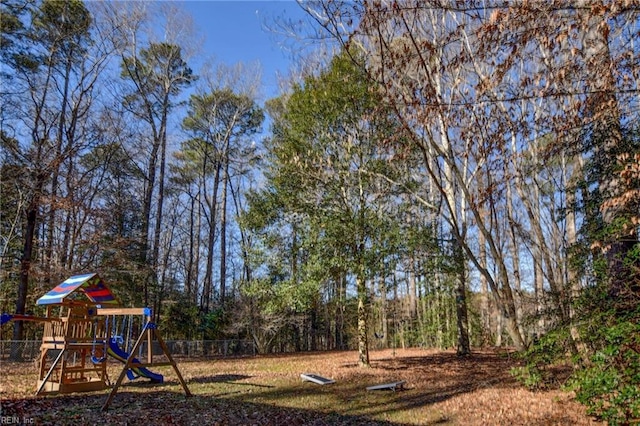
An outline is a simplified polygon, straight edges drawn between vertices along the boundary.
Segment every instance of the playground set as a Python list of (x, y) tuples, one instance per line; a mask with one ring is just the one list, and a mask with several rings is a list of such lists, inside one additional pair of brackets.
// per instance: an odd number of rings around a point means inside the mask
[[(154, 383), (162, 383), (164, 379), (162, 375), (153, 372), (147, 367), (172, 366), (186, 395), (191, 394), (171, 354), (152, 320), (151, 308), (121, 308), (117, 299), (98, 274), (93, 273), (70, 277), (36, 301), (37, 305), (47, 306), (45, 317), (2, 314), (0, 325), (10, 320), (19, 321), (35, 321), (44, 323), (44, 327), (39, 362), (39, 373), (36, 395), (104, 390), (110, 386), (107, 370), (108, 355), (122, 363), (123, 368), (101, 410), (106, 410), (126, 376), (130, 381), (142, 377)], [(153, 345), (156, 341), (164, 355), (163, 360), (154, 362)]]

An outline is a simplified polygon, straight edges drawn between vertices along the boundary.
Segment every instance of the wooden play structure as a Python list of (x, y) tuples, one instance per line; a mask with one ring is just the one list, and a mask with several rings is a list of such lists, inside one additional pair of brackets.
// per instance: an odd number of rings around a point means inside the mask
[[(2, 323), (8, 320), (39, 321), (45, 323), (39, 360), (39, 375), (36, 394), (65, 393), (103, 390), (110, 386), (107, 370), (107, 356), (117, 359), (124, 365), (102, 409), (106, 410), (126, 376), (131, 380), (141, 377), (147, 378), (156, 383), (163, 383), (163, 376), (150, 371), (147, 367), (172, 366), (187, 396), (191, 394), (176, 364), (152, 319), (150, 308), (120, 308), (118, 301), (100, 277), (94, 273), (71, 277), (37, 300), (37, 304), (46, 306), (46, 317), (37, 317), (25, 315), (2, 315)], [(127, 318), (129, 325), (128, 330), (129, 350), (120, 346), (125, 340), (123, 336)], [(164, 359), (160, 361), (153, 354), (154, 341), (160, 347)], [(136, 339), (131, 337), (133, 317), (138, 317)], [(147, 344), (143, 363), (136, 357)]]

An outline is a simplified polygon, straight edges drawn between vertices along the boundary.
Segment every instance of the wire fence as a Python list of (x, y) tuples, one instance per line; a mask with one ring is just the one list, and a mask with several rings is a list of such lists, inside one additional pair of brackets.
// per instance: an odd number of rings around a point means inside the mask
[[(173, 357), (190, 358), (224, 357), (239, 356), (256, 355), (255, 347), (252, 341), (248, 340), (202, 340), (198, 341), (176, 340), (167, 340), (165, 343)], [(40, 355), (40, 346), (42, 342), (39, 340), (25, 340), (21, 341), (7, 340), (2, 340), (0, 343), (0, 360), (30, 362), (38, 359)], [(152, 351), (153, 355), (158, 355), (162, 354), (162, 350), (158, 342), (154, 341), (152, 345)], [(145, 340), (140, 347), (139, 352), (140, 355), (146, 355), (147, 351), (147, 343)], [(128, 352), (129, 348), (122, 348)]]

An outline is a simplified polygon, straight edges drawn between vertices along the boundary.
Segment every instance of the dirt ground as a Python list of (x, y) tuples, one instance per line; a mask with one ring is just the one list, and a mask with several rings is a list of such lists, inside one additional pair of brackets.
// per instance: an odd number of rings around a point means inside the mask
[[(600, 424), (586, 415), (584, 408), (574, 401), (572, 394), (559, 389), (531, 392), (520, 385), (508, 372), (519, 362), (503, 353), (479, 350), (469, 357), (458, 357), (452, 352), (412, 349), (375, 351), (371, 353), (371, 368), (358, 368), (356, 352), (326, 352), (202, 360), (179, 360), (179, 367), (193, 395), (187, 399), (171, 367), (162, 367), (155, 369), (167, 378), (163, 384), (144, 383), (141, 379), (122, 385), (106, 413), (100, 410), (109, 391), (35, 397), (36, 367), (31, 363), (2, 363), (0, 372), (1, 424), (104, 425), (370, 425), (592, 425)], [(312, 373), (334, 379), (335, 383), (322, 386), (301, 380), (301, 373)], [(368, 391), (366, 387), (393, 381), (405, 381), (404, 389)], [(110, 361), (109, 370), (112, 381), (119, 375), (119, 364)]]

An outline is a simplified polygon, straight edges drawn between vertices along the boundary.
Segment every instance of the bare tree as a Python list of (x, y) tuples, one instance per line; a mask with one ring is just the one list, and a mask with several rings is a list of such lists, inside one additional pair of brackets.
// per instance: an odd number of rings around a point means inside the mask
[[(638, 7), (596, 1), (550, 2), (541, 7), (506, 7), (501, 2), (449, 7), (438, 2), (381, 2), (336, 2), (306, 5), (310, 13), (338, 42), (365, 50), (368, 60), (362, 64), (387, 95), (415, 144), (424, 151), (424, 163), (446, 201), (446, 221), (467, 255), (489, 285), (513, 344), (521, 350), (526, 344), (519, 318), (523, 315), (520, 297), (522, 282), (520, 254), (527, 246), (532, 247), (538, 288), (543, 277), (560, 321), (566, 322), (570, 316), (571, 276), (565, 272), (567, 257), (559, 259), (557, 253), (565, 253), (575, 237), (574, 218), (560, 214), (570, 208), (572, 185), (581, 167), (569, 145), (588, 128), (608, 138), (599, 151), (605, 163), (627, 168), (630, 156), (614, 158), (619, 145), (620, 105), (616, 97), (624, 95), (631, 105), (637, 104), (631, 91), (626, 91), (638, 70), (624, 59), (632, 45), (613, 41), (613, 32), (628, 41), (635, 37), (622, 23), (638, 14)], [(614, 180), (599, 183), (610, 201), (602, 203), (603, 216), (619, 217), (632, 208), (621, 200), (626, 189)], [(619, 237), (627, 243), (605, 244), (611, 260), (637, 241), (636, 229), (628, 226)], [(486, 179), (484, 188), (473, 184), (479, 175)], [(614, 69), (626, 77), (615, 82), (612, 77)], [(554, 170), (555, 160), (565, 161)], [(477, 240), (483, 242), (483, 250), (478, 250)], [(551, 185), (541, 180), (551, 178)]]
[(184, 145), (185, 149), (198, 151), (197, 158), (201, 165), (202, 198), (207, 206), (205, 216), (208, 222), (207, 239), (208, 256), (207, 256), (201, 307), (206, 313), (211, 307), (211, 297), (213, 290), (213, 263), (215, 255), (216, 231), (219, 238), (220, 253), (219, 286), (221, 307), (226, 297), (227, 261), (227, 233), (228, 191), (232, 183), (232, 178), (245, 174), (246, 166), (254, 155), (255, 146), (250, 139), (260, 128), (264, 115), (255, 100), (259, 75), (254, 69), (239, 64), (234, 67), (219, 66), (215, 72), (205, 74), (202, 93), (191, 97), (189, 115), (183, 122), (183, 128), (194, 137)]
[[(30, 4), (25, 9), (30, 15), (24, 26), (15, 51), (7, 56), (12, 82), (17, 90), (3, 94), (3, 98), (20, 113), (8, 119), (9, 127), (14, 129), (17, 143), (3, 144), (11, 158), (9, 163), (22, 165), (27, 172), (19, 178), (28, 195), (25, 200), (23, 246), (16, 312), (24, 313), (29, 284), (33, 277), (36, 250), (35, 242), (39, 232), (45, 248), (37, 264), (42, 269), (45, 282), (64, 273), (60, 270), (73, 267), (73, 236), (78, 230), (75, 223), (79, 201), (73, 196), (80, 171), (76, 165), (77, 160), (94, 142), (88, 135), (95, 104), (95, 92), (101, 75), (112, 52), (98, 33), (94, 32), (93, 17), (82, 2), (76, 1), (64, 3), (45, 1), (37, 4)], [(22, 339), (22, 324), (17, 322), (14, 329), (14, 339)]]
[[(144, 190), (139, 261), (140, 265), (148, 264), (149, 268), (143, 279), (144, 304), (152, 303), (150, 288), (162, 288), (163, 283), (159, 281), (162, 274), (160, 262), (160, 243), (163, 226), (167, 155), (169, 150), (169, 136), (174, 114), (179, 103), (181, 92), (195, 80), (195, 76), (186, 61), (188, 55), (183, 54), (182, 46), (187, 44), (192, 32), (190, 21), (170, 6), (150, 9), (143, 4), (120, 4), (116, 7), (111, 4), (103, 6), (103, 15), (113, 23), (112, 40), (118, 48), (121, 58), (121, 76), (129, 86), (122, 89), (123, 108), (135, 119), (137, 127), (142, 123), (147, 127), (149, 136), (140, 138), (145, 141), (145, 146), (126, 146), (132, 151), (131, 158), (138, 163), (145, 181)], [(159, 37), (151, 25), (153, 12), (158, 13), (163, 21), (163, 32)], [(137, 156), (134, 149), (140, 150)]]

